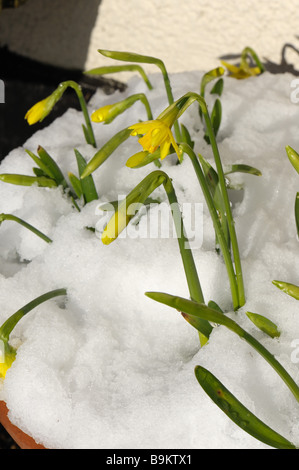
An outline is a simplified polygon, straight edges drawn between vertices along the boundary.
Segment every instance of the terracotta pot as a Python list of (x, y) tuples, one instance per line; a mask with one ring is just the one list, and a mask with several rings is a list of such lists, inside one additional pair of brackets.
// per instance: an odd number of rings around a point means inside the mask
[(45, 447), (40, 444), (37, 444), (33, 438), (26, 434), (17, 427), (11, 423), (8, 417), (8, 409), (4, 401), (0, 401), (0, 421), (3, 426), (13, 439), (18, 445), (22, 449), (45, 449)]

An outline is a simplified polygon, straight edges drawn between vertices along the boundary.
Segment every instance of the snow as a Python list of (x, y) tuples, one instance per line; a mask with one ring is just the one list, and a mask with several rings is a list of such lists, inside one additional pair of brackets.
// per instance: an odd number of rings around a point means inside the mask
[[(43, 303), (21, 320), (11, 335), (12, 344), (19, 345), (16, 359), (6, 376), (0, 396), (7, 404), (11, 421), (48, 448), (108, 448), (239, 449), (267, 447), (241, 430), (214, 405), (195, 380), (194, 367), (199, 364), (209, 369), (257, 416), (294, 443), (299, 443), (299, 406), (280, 378), (249, 346), (223, 327), (214, 328), (209, 343), (200, 349), (197, 332), (175, 311), (144, 296), (145, 291), (160, 291), (188, 297), (188, 290), (176, 239), (123, 236), (108, 246), (103, 245), (98, 236), (85, 228), (99, 224), (99, 203), (115, 200), (124, 196), (150, 172), (157, 168), (153, 165), (134, 170), (125, 166), (126, 160), (140, 149), (136, 138), (130, 137), (93, 175), (100, 198), (76, 211), (60, 189), (30, 188), (0, 183), (0, 212), (11, 213), (24, 219), (52, 238), (53, 244), (47, 244), (19, 225), (6, 221), (0, 227), (0, 322), (37, 296), (56, 288), (67, 288), (68, 294), (65, 303), (59, 298)], [(164, 159), (162, 169), (172, 178), (179, 202), (203, 204), (203, 243), (193, 251), (206, 302), (213, 299), (241, 325), (271, 351), (297, 382), (299, 378), (298, 361), (294, 360), (299, 337), (298, 302), (280, 291), (271, 282), (276, 279), (298, 284), (299, 256), (293, 209), (299, 178), (286, 157), (285, 145), (299, 149), (299, 107), (290, 100), (292, 75), (264, 75), (240, 81), (226, 77), (222, 99), (223, 117), (218, 139), (223, 164), (244, 163), (258, 168), (263, 176), (239, 174), (235, 179), (244, 185), (244, 191), (234, 191), (234, 214), (242, 261), (247, 302), (237, 313), (233, 313), (229, 284), (224, 264), (215, 251), (215, 238), (211, 221), (191, 163), (186, 156), (182, 165), (175, 165), (172, 156)], [(77, 174), (74, 147), (89, 160), (96, 151), (85, 143), (81, 128), (83, 114), (71, 109), (49, 126), (34, 134), (23, 147), (11, 152), (1, 164), (0, 173), (32, 173), (33, 163), (23, 149), (35, 150), (41, 144), (57, 162), (65, 174), (69, 171)], [(150, 77), (155, 89), (149, 92), (137, 76), (131, 79), (125, 92), (107, 96), (99, 90), (89, 105), (89, 112), (135, 93), (147, 93), (155, 117), (168, 105), (161, 75), (155, 74)], [(147, 117), (142, 104), (138, 103), (109, 125), (93, 124), (99, 149), (117, 131)], [(205, 142), (195, 103), (181, 118), (191, 133), (197, 150), (213, 165), (212, 149)], [(190, 91), (198, 92), (202, 72), (193, 72), (170, 75), (175, 99)], [(245, 315), (246, 310), (266, 316), (278, 325), (281, 335), (277, 340), (269, 338), (255, 327)], [(165, 195), (161, 188), (155, 193), (165, 202)], [(140, 219), (140, 231), (147, 220), (145, 216)]]

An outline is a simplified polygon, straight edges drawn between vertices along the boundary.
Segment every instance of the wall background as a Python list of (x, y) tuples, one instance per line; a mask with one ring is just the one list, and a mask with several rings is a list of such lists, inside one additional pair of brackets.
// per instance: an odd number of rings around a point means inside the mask
[[(102, 65), (112, 64), (110, 60), (97, 53), (97, 48), (127, 50), (155, 56), (163, 59), (170, 73), (195, 69), (206, 70), (218, 65), (218, 57), (228, 54), (238, 54), (247, 44), (255, 49), (262, 59), (267, 58), (274, 62), (280, 62), (281, 50), (285, 43), (291, 43), (299, 47), (299, 41), (296, 37), (299, 33), (297, 0), (234, 0), (60, 0), (28, 0), (25, 4), (17, 9), (3, 10), (0, 15), (0, 46), (7, 45), (11, 50), (40, 61), (69, 68), (73, 67), (86, 69)], [(293, 63), (298, 62), (298, 57), (294, 52), (288, 51), (288, 60)], [(152, 66), (145, 66), (146, 71), (156, 71)], [(126, 79), (124, 73), (121, 78)]]

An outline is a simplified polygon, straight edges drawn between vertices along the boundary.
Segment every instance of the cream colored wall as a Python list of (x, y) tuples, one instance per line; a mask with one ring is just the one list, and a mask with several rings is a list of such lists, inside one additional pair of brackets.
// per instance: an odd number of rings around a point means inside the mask
[[(229, 53), (239, 53), (247, 44), (254, 48), (261, 57), (270, 59), (279, 63), (282, 46), (290, 42), (298, 47), (298, 0), (200, 0), (28, 0), (25, 5), (15, 10), (5, 10), (0, 15), (0, 45), (6, 44), (13, 50), (29, 57), (56, 65), (70, 67), (89, 68), (112, 63), (97, 52), (97, 48), (127, 50), (155, 56), (162, 59), (170, 72), (198, 69), (207, 70), (219, 64), (218, 57)], [(291, 62), (298, 62), (298, 56), (289, 52)], [(154, 66), (146, 66), (147, 71), (155, 71)], [(123, 73), (120, 78), (125, 79)]]
[[(282, 46), (287, 42), (299, 43), (295, 36), (299, 34), (298, 15), (298, 0), (229, 0), (103, 0), (95, 28), (92, 32), (86, 67), (108, 64), (108, 59), (101, 57), (95, 52), (98, 48), (127, 50), (157, 56), (163, 60), (170, 72), (198, 69), (206, 70), (218, 65), (218, 57), (230, 53), (239, 53), (244, 47), (250, 45), (261, 55), (279, 63)], [(290, 60), (298, 61), (298, 56), (290, 54)], [(147, 70), (154, 70), (151, 65)]]

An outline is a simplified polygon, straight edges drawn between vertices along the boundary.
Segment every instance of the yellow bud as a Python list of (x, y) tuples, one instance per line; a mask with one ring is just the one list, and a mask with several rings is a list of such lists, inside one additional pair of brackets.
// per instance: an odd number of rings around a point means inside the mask
[(16, 357), (16, 350), (10, 347), (9, 346), (9, 350), (5, 352), (6, 351), (0, 351), (0, 378), (5, 378), (8, 369), (10, 368)]
[(43, 119), (48, 113), (47, 111), (48, 107), (47, 104), (48, 106), (49, 97), (48, 97), (37, 103), (26, 113), (25, 118), (28, 122), (29, 125), (32, 125)]
[(94, 122), (103, 122), (107, 120), (110, 116), (110, 113), (113, 107), (113, 105), (106, 105), (93, 112), (91, 116), (91, 120)]

